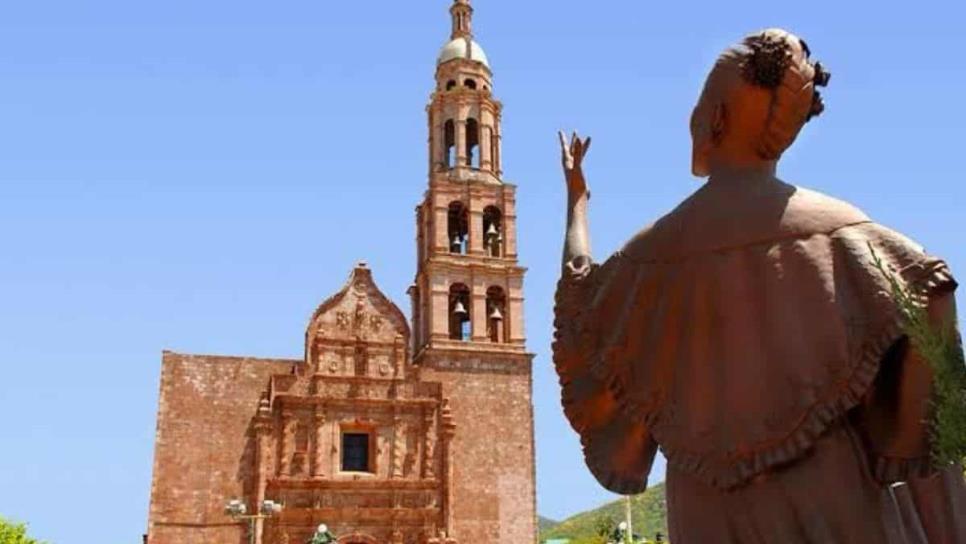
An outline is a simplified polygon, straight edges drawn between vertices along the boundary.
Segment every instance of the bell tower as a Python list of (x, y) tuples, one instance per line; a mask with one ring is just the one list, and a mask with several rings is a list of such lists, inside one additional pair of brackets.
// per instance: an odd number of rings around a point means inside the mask
[(533, 355), (526, 352), (523, 307), (523, 281), (526, 270), (518, 264), (516, 228), (515, 186), (502, 178), (502, 106), (493, 93), (493, 75), (486, 54), (473, 37), (473, 10), (469, 0), (455, 0), (450, 10), (453, 32), (437, 58), (435, 84), (427, 109), (429, 136), (428, 188), (416, 211), (417, 235), (417, 275), (411, 289), (414, 363), (423, 379), (441, 382), (450, 401), (455, 429), (452, 453), (453, 496), (447, 524), (459, 542), (535, 542), (536, 532), (531, 364)]

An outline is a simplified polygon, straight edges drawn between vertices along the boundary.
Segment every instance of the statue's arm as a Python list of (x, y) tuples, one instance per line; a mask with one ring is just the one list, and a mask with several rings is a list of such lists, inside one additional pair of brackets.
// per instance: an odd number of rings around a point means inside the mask
[(567, 220), (562, 262), (562, 272), (565, 277), (584, 276), (589, 272), (591, 264), (591, 252), (587, 212), (590, 195), (587, 186), (582, 167), (583, 160), (590, 146), (591, 139), (581, 140), (575, 132), (570, 143), (564, 133), (560, 131), (559, 135), (561, 146), (563, 166), (567, 188)]
[[(562, 132), (560, 138), (563, 166), (567, 187), (567, 221), (562, 260), (562, 280), (558, 285), (555, 310), (554, 364), (561, 379), (564, 412), (573, 427), (581, 436), (587, 465), (601, 484), (613, 492), (624, 494), (643, 493), (658, 447), (642, 418), (626, 414), (610, 385), (612, 383), (588, 369), (602, 348), (603, 337), (599, 328), (600, 308), (588, 303), (600, 294), (609, 302), (623, 298), (623, 291), (607, 289), (608, 279), (614, 279), (615, 274), (633, 272), (632, 268), (620, 265), (620, 260), (611, 260), (600, 268), (592, 263), (587, 211), (590, 196), (581, 166), (590, 144), (590, 139), (581, 140), (575, 132), (570, 142)], [(625, 283), (633, 279), (626, 275), (619, 278)]]
[[(935, 377), (930, 364), (910, 341), (906, 340), (895, 346), (883, 361), (876, 381), (868, 398), (858, 414), (860, 424), (877, 465), (883, 468), (890, 466), (889, 460), (895, 461), (921, 459), (928, 460), (931, 454), (930, 434), (931, 404)], [(927, 310), (931, 326), (937, 331), (946, 331), (955, 334), (955, 342), (960, 343), (957, 327), (957, 313), (954, 293), (950, 291), (931, 296)], [(894, 470), (887, 470), (877, 475), (885, 484), (895, 481), (898, 473)]]

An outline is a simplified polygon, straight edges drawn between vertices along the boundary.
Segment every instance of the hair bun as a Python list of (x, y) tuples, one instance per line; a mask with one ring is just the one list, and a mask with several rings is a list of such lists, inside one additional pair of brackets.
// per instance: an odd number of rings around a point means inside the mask
[(746, 55), (742, 62), (741, 67), (744, 78), (750, 84), (769, 89), (777, 89), (781, 84), (786, 72), (792, 61), (792, 50), (785, 37), (766, 32), (746, 38), (744, 45), (749, 48), (750, 54)]

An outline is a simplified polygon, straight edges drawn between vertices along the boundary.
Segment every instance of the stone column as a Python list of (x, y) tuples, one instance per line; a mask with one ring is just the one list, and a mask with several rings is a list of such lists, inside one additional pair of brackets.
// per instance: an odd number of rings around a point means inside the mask
[(424, 415), (425, 434), (424, 432), (425, 441), (423, 451), (422, 477), (427, 480), (431, 480), (436, 478), (436, 452), (437, 434), (435, 409), (431, 408), (427, 408)]
[(449, 253), (450, 245), (448, 230), (448, 209), (446, 205), (439, 206), (434, 202), (429, 203), (433, 206), (432, 233), (432, 237), (435, 253)]
[(485, 234), (483, 231), (483, 210), (481, 207), (481, 203), (478, 198), (471, 197), (468, 204), (469, 238), (469, 249), (468, 253), (471, 255), (484, 256), (484, 248), (483, 243)]
[(480, 164), (482, 170), (489, 171), (493, 171), (493, 155), (492, 150), (493, 146), (492, 139), (493, 127), (489, 122), (482, 126), (481, 125), (480, 146), (481, 159)]
[(295, 445), (297, 421), (295, 415), (290, 412), (284, 412), (282, 416), (282, 428), (279, 470), (280, 476), (284, 478), (292, 476), (292, 461), (295, 450)]
[[(256, 480), (255, 505), (260, 504), (265, 498), (267, 483), (271, 469), (271, 435), (272, 427), (270, 403), (267, 397), (263, 397), (260, 402), (254, 425), (255, 437), (255, 474)], [(260, 520), (257, 521), (255, 533), (255, 544), (262, 544), (264, 528)]]
[(449, 401), (445, 398), (442, 403), (441, 416), (441, 434), (443, 453), (442, 457), (443, 501), (443, 525), (445, 529), (445, 534), (448, 535), (452, 533), (452, 474), (453, 470), (452, 463), (452, 440), (455, 435), (456, 429), (449, 406)]
[[(444, 340), (449, 338), (449, 285), (444, 285), (432, 293), (430, 301), (431, 307), (430, 309), (432, 322), (431, 339)], [(431, 282), (429, 287), (433, 288), (434, 286)]]
[(464, 168), (468, 166), (468, 161), (466, 145), (467, 143), (467, 121), (464, 116), (461, 115), (460, 119), (456, 121), (456, 168)]
[[(493, 169), (498, 178), (502, 176), (502, 135), (500, 130), (498, 127), (493, 137), (493, 160), (494, 164)], [(495, 126), (499, 127), (499, 117)]]
[(404, 466), (406, 451), (406, 432), (405, 423), (397, 416), (394, 420), (393, 425), (394, 429), (393, 436), (393, 441), (391, 453), (391, 468), (390, 477), (393, 479), (402, 479), (404, 476)]
[(446, 119), (443, 111), (441, 109), (435, 112), (432, 130), (433, 138), (436, 140), (433, 143), (434, 170), (445, 165), (447, 159), (446, 155), (447, 151), (446, 147), (445, 128)]
[(314, 417), (314, 439), (313, 448), (312, 477), (316, 479), (321, 479), (325, 478), (325, 457), (326, 459), (324, 444), (326, 416), (325, 415), (324, 406), (318, 405)]
[(485, 281), (481, 279), (473, 278), (471, 290), (472, 304), (472, 340), (475, 342), (483, 342), (487, 341), (488, 318), (486, 311), (486, 293), (487, 285)]

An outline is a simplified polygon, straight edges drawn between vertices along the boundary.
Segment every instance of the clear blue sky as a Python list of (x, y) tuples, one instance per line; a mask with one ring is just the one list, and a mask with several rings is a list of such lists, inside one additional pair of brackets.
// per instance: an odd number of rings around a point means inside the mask
[[(434, 58), (448, 35), (448, 0), (345, 2), (34, 0), (0, 5), (0, 504), (0, 514), (30, 521), (36, 534), (60, 544), (138, 543), (146, 523), (161, 350), (299, 357), (306, 320), (319, 301), (341, 286), (354, 261), (368, 259), (382, 288), (403, 306), (415, 266), (413, 209), (426, 185), (426, 125), (424, 109), (433, 83)], [(966, 83), (962, 3), (746, 2), (736, 9), (722, 2), (477, 0), (477, 33), (493, 64), (497, 94), (505, 103), (505, 171), (518, 186), (521, 259), (530, 268), (527, 289), (529, 347), (534, 351), (540, 513), (559, 518), (608, 498), (584, 469), (576, 439), (562, 418), (550, 359), (551, 306), (563, 221), (563, 194), (555, 129), (576, 127), (596, 138), (587, 166), (594, 194), (592, 225), (597, 256), (603, 257), (698, 186), (689, 175), (687, 117), (716, 53), (750, 30), (779, 25), (801, 34), (833, 72), (825, 116), (810, 125), (780, 167), (784, 178), (853, 201), (882, 222), (912, 235), (960, 271), (966, 270), (963, 167)]]

